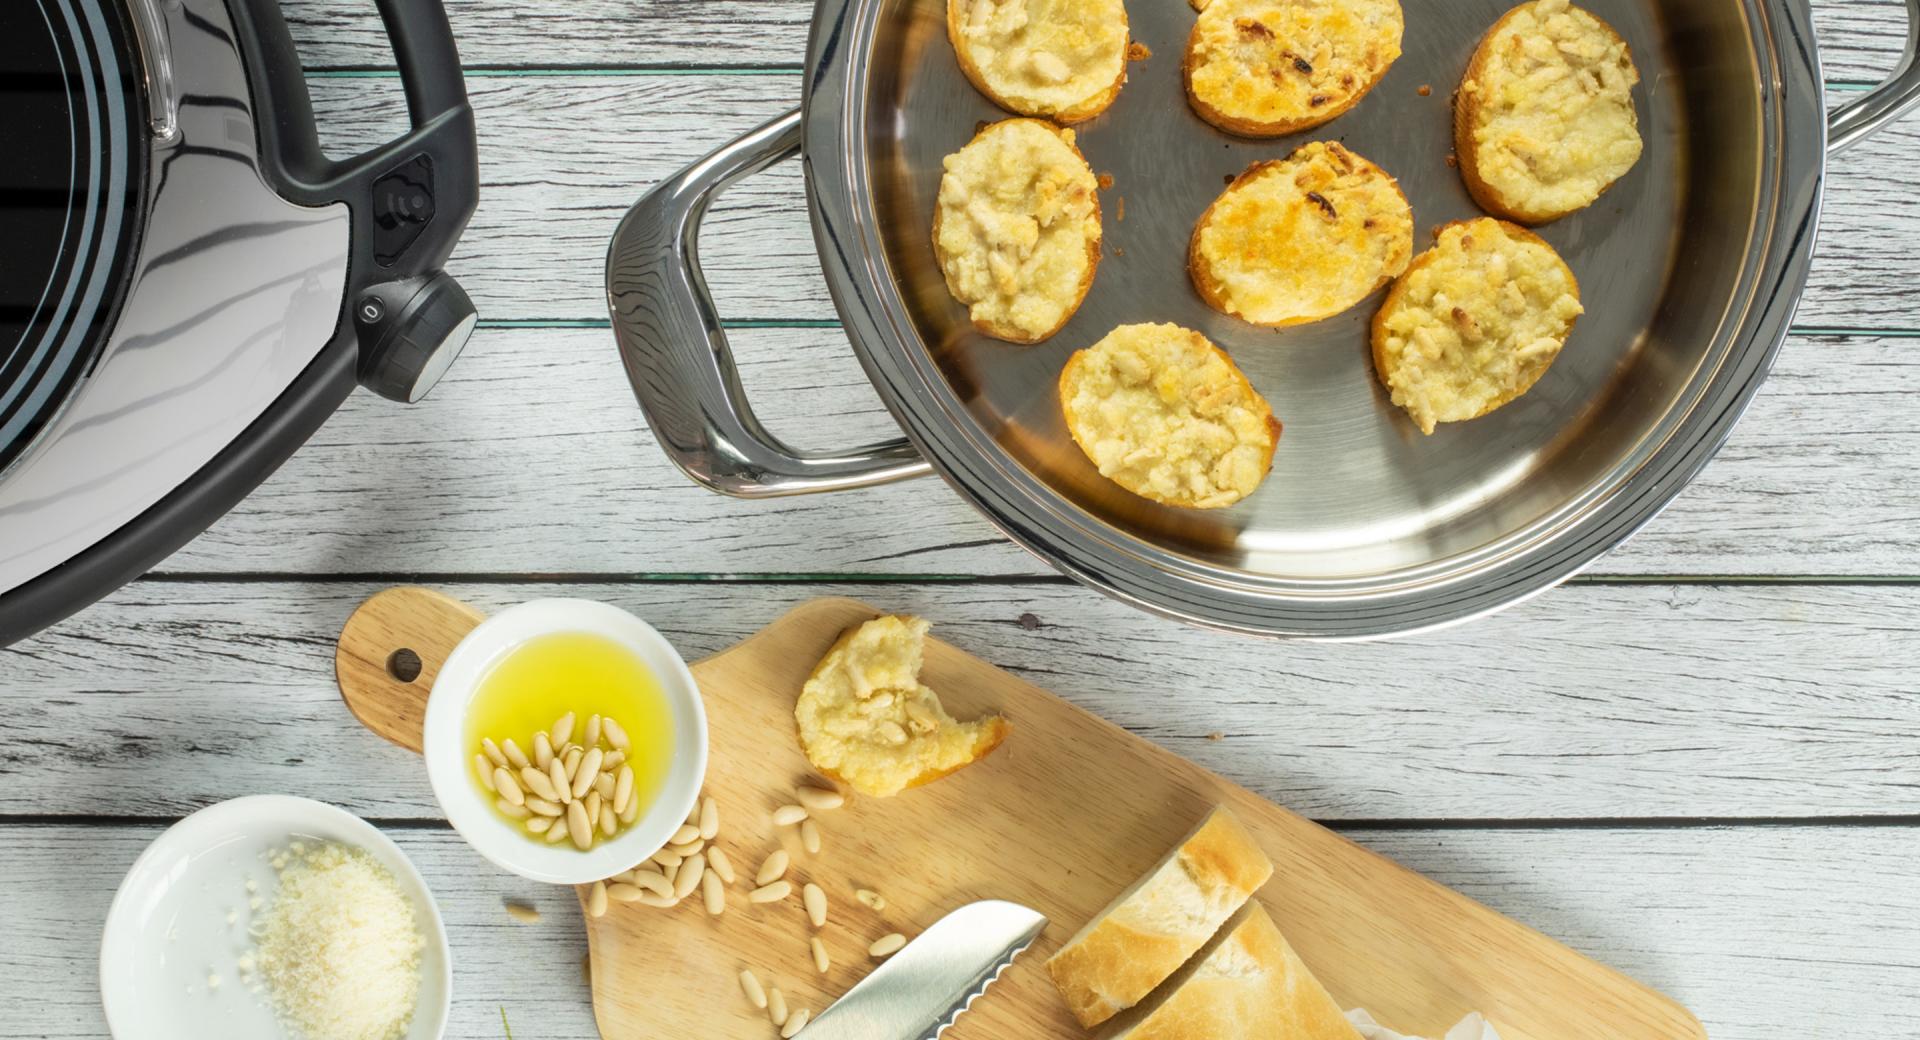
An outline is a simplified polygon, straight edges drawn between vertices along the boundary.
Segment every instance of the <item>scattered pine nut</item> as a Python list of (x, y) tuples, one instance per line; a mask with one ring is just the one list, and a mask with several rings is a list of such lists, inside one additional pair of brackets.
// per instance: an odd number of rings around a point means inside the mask
[(674, 832), (667, 842), (668, 846), (687, 845), (699, 838), (700, 834), (698, 826), (694, 824), (684, 824)]
[(875, 911), (882, 911), (886, 909), (887, 903), (883, 896), (871, 889), (860, 888), (855, 891), (856, 900)]
[(575, 725), (575, 712), (569, 711), (555, 721), (550, 731), (550, 739), (554, 746), (563, 746), (571, 741)]
[(725, 889), (724, 884), (716, 872), (706, 870), (701, 877), (701, 888), (705, 910), (709, 916), (719, 916), (725, 910)]
[(524, 803), (517, 805), (503, 798), (496, 799), (495, 806), (502, 814), (514, 819), (523, 819), (532, 813), (530, 807)]
[(597, 918), (604, 916), (608, 909), (609, 887), (604, 881), (597, 881), (592, 885), (587, 904), (587, 911), (590, 917)]
[(494, 766), (505, 767), (510, 764), (499, 747), (489, 738), (482, 738), (482, 752)]
[(674, 876), (674, 894), (676, 898), (685, 898), (700, 884), (705, 871), (705, 859), (702, 854), (696, 853), (684, 861)]
[(651, 860), (666, 871), (676, 870), (681, 864), (684, 858), (666, 849), (662, 849), (651, 857)]
[(790, 804), (778, 807), (774, 812), (772, 818), (775, 826), (792, 826), (800, 823), (808, 818), (807, 810), (798, 805)]
[(678, 905), (679, 900), (669, 895), (664, 897), (651, 892), (643, 892), (639, 900), (642, 905), (664, 909), (673, 907)]
[(740, 984), (743, 992), (751, 1004), (757, 1009), (766, 1009), (768, 1002), (768, 995), (757, 978), (750, 969), (742, 969), (739, 974)]
[(810, 1018), (810, 1012), (807, 1008), (794, 1010), (788, 1017), (780, 1032), (780, 1036), (785, 1040), (789, 1040), (796, 1035), (807, 1025)]
[(691, 843), (683, 845), (674, 845), (668, 846), (668, 850), (679, 856), (684, 860), (704, 850), (706, 844), (703, 840), (697, 839)]
[(845, 801), (844, 796), (836, 790), (828, 790), (811, 786), (800, 786), (795, 792), (797, 802), (810, 812), (828, 811), (841, 808)]
[(618, 751), (626, 752), (630, 746), (627, 734), (621, 726), (611, 717), (605, 717), (602, 721), (603, 736), (608, 744)]
[(906, 938), (900, 933), (896, 932), (883, 936), (872, 943), (868, 949), (869, 955), (876, 959), (883, 959), (899, 951), (906, 943)]
[(576, 801), (568, 806), (567, 816), (568, 832), (576, 848), (583, 851), (591, 847), (593, 834), (583, 803)]
[(708, 868), (720, 877), (724, 884), (731, 885), (736, 882), (736, 875), (731, 864), (730, 859), (722, 849), (716, 846), (708, 849), (707, 854)]
[(611, 899), (621, 902), (634, 902), (639, 901), (644, 893), (643, 889), (633, 884), (622, 882), (616, 882), (607, 886), (607, 894)]
[(788, 1011), (783, 992), (777, 987), (772, 987), (767, 994), (768, 1001), (767, 1008), (770, 1020), (777, 1027), (783, 1027), (788, 1018)]
[(755, 889), (749, 894), (749, 902), (757, 904), (777, 902), (785, 899), (792, 894), (792, 883), (785, 880), (777, 880)]
[(777, 849), (764, 860), (755, 877), (756, 886), (765, 886), (779, 880), (785, 875), (790, 863), (790, 855), (785, 849)]
[(817, 854), (821, 851), (822, 845), (821, 833), (815, 821), (810, 818), (801, 822), (799, 829), (799, 835), (804, 849), (810, 854)]
[(491, 793), (498, 793), (492, 779), (492, 773), (495, 766), (485, 754), (476, 754), (474, 759), (476, 771), (487, 791)]
[(508, 915), (515, 920), (524, 923), (535, 923), (539, 921), (541, 916), (537, 909), (527, 904), (509, 901), (505, 903), (505, 909)]
[(501, 744), (501, 749), (510, 767), (516, 769), (523, 768), (530, 763), (527, 757), (510, 737)]
[(698, 826), (698, 832), (701, 838), (710, 841), (716, 837), (719, 831), (720, 823), (720, 815), (717, 801), (712, 796), (708, 796), (701, 801)]
[(826, 894), (820, 886), (809, 881), (802, 889), (803, 903), (810, 921), (815, 929), (823, 927), (827, 920), (828, 906)]
[(583, 739), (583, 744), (590, 747), (599, 743), (602, 729), (602, 720), (600, 715), (594, 714), (589, 717)]
[(546, 770), (554, 757), (553, 745), (545, 732), (536, 732), (533, 738), (533, 746), (532, 763), (535, 768), (542, 771)]
[(825, 974), (830, 970), (831, 962), (826, 948), (821, 938), (816, 935), (810, 939), (810, 948), (814, 965), (818, 973)]

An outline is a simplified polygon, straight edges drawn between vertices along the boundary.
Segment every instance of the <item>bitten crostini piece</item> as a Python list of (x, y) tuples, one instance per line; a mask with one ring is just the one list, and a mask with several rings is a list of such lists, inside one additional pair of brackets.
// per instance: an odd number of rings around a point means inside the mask
[(1377, 84), (1400, 54), (1405, 19), (1398, 0), (1211, 0), (1201, 10), (1188, 41), (1182, 68), (1191, 106), (1204, 120), (1230, 133), (1251, 137), (1278, 137), (1325, 124), (1352, 108)]
[(1439, 423), (1459, 422), (1481, 417), (1526, 394), (1553, 364), (1583, 309), (1575, 276), (1551, 245), (1524, 228), (1489, 217), (1443, 226), (1434, 247), (1414, 259), (1376, 314), (1372, 328), (1372, 351), (1376, 375), (1423, 433), (1432, 434)]
[(1491, 214), (1534, 226), (1553, 221), (1589, 206), (1635, 165), (1644, 150), (1631, 90), (1641, 78), (1625, 40), (1606, 22), (1565, 0), (1536, 0), (1516, 7), (1494, 24), (1478, 46), (1455, 98), (1455, 144), (1461, 173), (1475, 201)]
[(828, 650), (805, 683), (794, 712), (802, 750), (820, 773), (871, 797), (887, 797), (948, 775), (991, 753), (1007, 736), (1010, 724), (999, 715), (961, 723), (946, 712), (937, 694), (919, 681), (928, 622), (916, 617), (881, 616), (847, 631)]
[(1071, 356), (1060, 375), (1059, 395), (1066, 425), (1074, 439), (1101, 474), (1132, 493), (1170, 506), (1207, 509), (1230, 506), (1255, 491), (1270, 469), (1281, 428), (1268, 405), (1228, 356), (1199, 333), (1171, 324), (1122, 325), (1094, 345)]
[(1413, 252), (1413, 213), (1393, 176), (1337, 143), (1306, 143), (1286, 159), (1255, 163), (1218, 197), (1198, 222), (1190, 241), (1188, 270), (1199, 295), (1214, 309), (1261, 326), (1284, 327), (1321, 320), (1345, 312), (1405, 271)]
[(932, 228), (933, 246), (951, 295), (969, 310), (971, 323), (985, 335), (1015, 343), (1037, 343), (1052, 336), (1071, 318), (1089, 291), (1100, 259), (1102, 231), (1097, 179), (1074, 144), (1074, 133), (1041, 120), (1016, 118), (989, 125), (958, 151), (945, 159)]
[(1129, 39), (1126, 10), (1121, 0), (947, 0), (947, 31), (962, 72), (976, 88), (1003, 109), (1068, 124), (1088, 120), (1105, 110), (1117, 96), (1125, 80)]

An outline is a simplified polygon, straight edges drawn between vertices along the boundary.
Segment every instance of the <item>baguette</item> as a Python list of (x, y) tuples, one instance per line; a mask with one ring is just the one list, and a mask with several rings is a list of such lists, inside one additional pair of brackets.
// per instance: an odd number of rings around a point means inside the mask
[(1182, 60), (1189, 103), (1203, 119), (1225, 131), (1247, 137), (1277, 137), (1323, 125), (1352, 108), (1370, 92), (1400, 55), (1405, 20), (1398, 0), (1212, 0), (1200, 9)]
[(981, 93), (1008, 111), (1070, 124), (1099, 115), (1113, 102), (1125, 81), (1128, 44), (1128, 21), (1122, 0), (947, 0), (947, 32), (963, 74)]
[(1155, 866), (1075, 935), (1046, 964), (1072, 1015), (1089, 1029), (1142, 1000), (1202, 947), (1216, 931), (1272, 875), (1272, 864), (1240, 823), (1224, 808), (1217, 808)]
[(1106, 1040), (1358, 1040), (1361, 1034), (1346, 1018), (1338, 1004), (1300, 960), (1262, 905), (1248, 903), (1197, 956), (1146, 1001), (1118, 1018)]

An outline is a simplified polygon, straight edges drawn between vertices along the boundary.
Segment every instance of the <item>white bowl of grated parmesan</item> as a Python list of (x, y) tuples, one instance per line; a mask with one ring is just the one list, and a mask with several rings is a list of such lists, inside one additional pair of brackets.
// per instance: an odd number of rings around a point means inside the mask
[(446, 935), (434, 898), (405, 854), (380, 831), (352, 814), (325, 803), (289, 796), (249, 796), (215, 804), (184, 819), (159, 836), (132, 866), (112, 904), (102, 939), (100, 973), (103, 1009), (115, 1040), (201, 1040), (229, 1037), (254, 1040), (439, 1040), (450, 1011), (451, 968)]

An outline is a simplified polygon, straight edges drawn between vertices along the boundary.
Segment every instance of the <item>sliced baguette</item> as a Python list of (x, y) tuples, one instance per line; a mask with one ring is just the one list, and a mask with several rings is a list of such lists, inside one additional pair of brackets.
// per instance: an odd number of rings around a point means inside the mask
[(1146, 1000), (1117, 1018), (1106, 1040), (1359, 1040), (1360, 1032), (1346, 1019), (1340, 1007), (1293, 950), (1264, 908), (1253, 902), (1242, 908), (1206, 947)]
[(1046, 964), (1073, 1017), (1090, 1029), (1142, 1000), (1182, 965), (1272, 875), (1272, 864), (1237, 819), (1224, 808), (1217, 808), (1157, 864), (1066, 943)]

